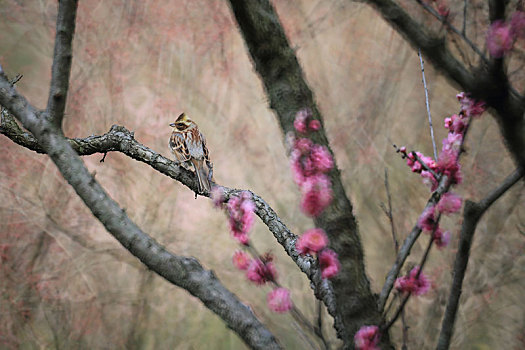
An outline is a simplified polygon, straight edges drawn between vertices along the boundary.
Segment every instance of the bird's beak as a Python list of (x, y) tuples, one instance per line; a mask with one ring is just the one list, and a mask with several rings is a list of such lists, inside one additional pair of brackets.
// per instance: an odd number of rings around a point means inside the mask
[(175, 127), (175, 123), (172, 123), (168, 125), (171, 127)]

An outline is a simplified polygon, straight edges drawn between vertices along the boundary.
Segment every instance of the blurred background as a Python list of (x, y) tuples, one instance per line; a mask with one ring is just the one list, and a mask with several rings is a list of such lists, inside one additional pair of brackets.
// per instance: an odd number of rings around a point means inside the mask
[[(299, 192), (292, 180), (282, 136), (226, 1), (211, 0), (143, 1), (79, 1), (69, 101), (64, 122), (66, 137), (81, 137), (106, 133), (114, 123), (130, 129), (138, 141), (168, 157), (169, 124), (184, 110), (196, 121), (207, 139), (216, 181), (224, 186), (249, 189), (263, 197), (294, 233), (299, 234), (314, 224), (299, 211)], [(147, 270), (116, 241), (91, 214), (46, 156), (31, 152), (0, 135), (0, 348), (245, 349), (243, 342), (195, 298)], [(414, 225), (430, 193), (394, 151), (393, 144), (432, 154), (418, 54), (368, 6), (349, 1), (284, 0), (273, 1), (323, 114), (326, 130), (359, 222), (368, 273), (374, 291), (378, 293), (395, 257), (389, 223), (379, 205), (386, 202), (384, 171), (388, 168), (398, 240), (402, 240)], [(286, 348), (308, 347), (290, 316), (270, 312), (265, 304), (269, 287), (256, 287), (231, 265), (231, 257), (238, 245), (229, 235), (226, 218), (207, 198), (194, 199), (192, 191), (147, 166), (117, 153), (109, 153), (102, 164), (100, 154), (82, 158), (103, 186), (140, 227), (175, 254), (196, 257), (260, 317)], [(452, 344), (453, 349), (525, 348), (524, 192), (520, 182), (488, 211), (477, 228)], [(9, 76), (25, 75), (16, 87), (36, 108), (46, 107), (57, 9), (56, 1), (26, 1), (4, 0), (0, 9), (0, 62)], [(449, 248), (432, 251), (426, 270), (433, 280), (431, 293), (408, 301), (409, 349), (434, 348), (451, 280), (451, 266), (456, 251), (461, 215), (445, 218), (442, 225), (453, 232)], [(453, 190), (477, 202), (514, 169), (493, 118), (487, 113), (473, 124), (467, 139), (467, 153), (462, 160), (464, 183)], [(292, 291), (293, 302), (310, 318), (314, 317), (315, 303), (308, 282), (258, 219), (251, 236), (258, 250), (274, 253), (280, 282)], [(454, 95), (459, 91), (427, 64), (426, 75), (438, 149), (446, 133), (442, 120), (460, 109)], [(471, 38), (483, 48), (485, 2), (472, 1), (476, 27), (469, 27)], [(418, 262), (428, 239), (422, 235), (408, 261)], [(438, 31), (440, 24), (422, 13), (419, 19)], [(401, 328), (399, 323), (392, 330), (393, 341), (401, 345)], [(338, 344), (329, 317), (325, 327), (331, 341)], [(413, 13), (423, 12), (412, 3)]]

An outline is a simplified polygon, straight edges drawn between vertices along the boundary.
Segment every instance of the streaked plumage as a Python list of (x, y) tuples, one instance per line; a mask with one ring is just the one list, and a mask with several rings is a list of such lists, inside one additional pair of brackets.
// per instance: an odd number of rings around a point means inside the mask
[(187, 117), (186, 113), (182, 113), (175, 122), (170, 124), (173, 130), (169, 143), (169, 146), (177, 161), (188, 170), (192, 164), (198, 179), (199, 187), (199, 193), (207, 192), (211, 191), (210, 181), (212, 177), (212, 165), (209, 159), (209, 155), (204, 136), (199, 130), (197, 124)]

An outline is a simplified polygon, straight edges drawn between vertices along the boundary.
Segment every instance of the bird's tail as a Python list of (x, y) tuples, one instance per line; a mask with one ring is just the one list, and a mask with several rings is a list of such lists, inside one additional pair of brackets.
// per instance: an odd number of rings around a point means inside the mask
[(209, 180), (209, 169), (207, 165), (203, 160), (196, 160), (192, 159), (192, 161), (198, 181), (199, 189), (198, 187), (199, 193), (209, 192), (208, 193), (212, 192), (211, 191), (211, 186)]

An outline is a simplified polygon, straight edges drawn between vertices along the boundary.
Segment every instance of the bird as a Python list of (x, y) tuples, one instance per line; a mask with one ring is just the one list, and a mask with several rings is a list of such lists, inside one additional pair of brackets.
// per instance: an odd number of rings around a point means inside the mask
[(189, 169), (192, 165), (198, 180), (198, 191), (200, 194), (205, 193), (211, 193), (211, 187), (210, 182), (212, 179), (212, 164), (209, 158), (209, 154), (204, 136), (199, 130), (197, 124), (193, 121), (184, 113), (178, 116), (174, 123), (169, 124), (172, 129), (172, 133), (169, 142), (169, 146), (171, 151), (174, 155), (177, 163), (181, 164), (184, 168)]

